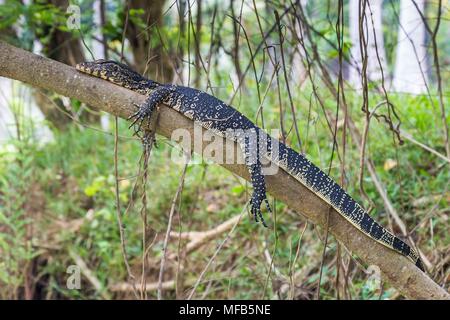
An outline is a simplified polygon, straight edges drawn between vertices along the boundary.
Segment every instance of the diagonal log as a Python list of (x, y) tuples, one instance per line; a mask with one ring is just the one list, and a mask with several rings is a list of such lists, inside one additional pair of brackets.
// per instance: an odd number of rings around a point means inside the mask
[[(268, 190), (273, 196), (282, 201), (315, 224), (326, 225), (326, 216), (330, 211), (329, 229), (336, 239), (368, 264), (378, 266), (387, 280), (406, 297), (413, 299), (450, 299), (450, 295), (405, 257), (383, 246), (356, 229), (344, 218), (321, 199), (284, 171), (280, 169), (277, 174), (266, 177)], [(133, 104), (143, 102), (145, 97), (126, 89), (114, 85), (106, 81), (79, 73), (71, 67), (47, 58), (42, 57), (12, 46), (0, 41), (0, 75), (27, 83), (33, 86), (51, 90), (62, 95), (77, 99), (92, 106), (125, 119), (134, 112), (135, 108)], [(157, 126), (157, 132), (166, 137), (170, 138), (174, 130), (181, 128), (188, 130), (193, 137), (194, 123), (183, 115), (163, 105), (160, 110)], [(226, 169), (248, 180), (249, 176), (246, 167), (241, 164), (221, 164)], [(236, 144), (224, 143), (225, 152), (233, 147), (235, 154), (240, 154)]]

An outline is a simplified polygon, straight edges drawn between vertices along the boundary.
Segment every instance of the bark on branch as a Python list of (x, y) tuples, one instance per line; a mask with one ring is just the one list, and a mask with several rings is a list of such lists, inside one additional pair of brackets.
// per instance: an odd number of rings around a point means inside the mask
[[(146, 97), (138, 94), (105, 81), (79, 73), (74, 68), (14, 47), (0, 41), (0, 76), (11, 78), (70, 97), (75, 98), (94, 107), (125, 119), (135, 111), (134, 103), (142, 103)], [(450, 295), (406, 258), (379, 244), (356, 229), (335, 211), (331, 210), (329, 221), (329, 230), (339, 241), (368, 264), (378, 266), (388, 281), (404, 295), (412, 299), (450, 299)], [(287, 173), (280, 169), (278, 173), (267, 177), (267, 184), (268, 190), (272, 195), (303, 215), (315, 224), (325, 225), (329, 206), (322, 200)], [(193, 133), (194, 123), (190, 120), (172, 109), (162, 105), (157, 126), (157, 133), (169, 138), (175, 129), (183, 128)], [(234, 164), (221, 164), (227, 169), (244, 178), (249, 179), (248, 172), (244, 165)], [(231, 145), (223, 143), (225, 148)]]

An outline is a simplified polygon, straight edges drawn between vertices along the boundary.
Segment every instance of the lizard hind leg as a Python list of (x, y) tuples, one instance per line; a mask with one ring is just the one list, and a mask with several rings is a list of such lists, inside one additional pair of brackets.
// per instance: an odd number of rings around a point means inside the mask
[(259, 148), (260, 136), (257, 130), (251, 130), (237, 135), (237, 140), (244, 154), (246, 166), (248, 167), (251, 179), (251, 183), (253, 187), (253, 192), (250, 201), (250, 210), (256, 222), (260, 220), (264, 227), (268, 227), (262, 215), (261, 208), (263, 202), (264, 202), (269, 212), (272, 212), (267, 197), (265, 179), (262, 170), (262, 165), (260, 159), (260, 152)]
[(267, 198), (266, 191), (264, 175), (263, 176), (261, 163), (257, 163), (250, 166), (251, 182), (253, 186), (253, 193), (251, 197), (250, 203), (251, 207), (251, 212), (253, 215), (256, 222), (260, 220), (264, 227), (268, 227), (263, 217), (261, 210), (262, 203), (264, 202), (268, 211), (272, 212)]

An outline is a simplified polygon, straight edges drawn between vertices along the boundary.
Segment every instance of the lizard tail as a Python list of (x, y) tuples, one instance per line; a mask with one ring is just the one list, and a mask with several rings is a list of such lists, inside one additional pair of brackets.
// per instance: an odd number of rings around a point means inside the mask
[(387, 247), (398, 252), (413, 261), (418, 268), (425, 272), (423, 264), (417, 252), (396, 236), (373, 220), (363, 208), (331, 178), (306, 158), (285, 145), (278, 142), (278, 150), (274, 150), (273, 144), (267, 155), (270, 159), (294, 177), (309, 189), (319, 196), (330, 205), (359, 230), (378, 242)]

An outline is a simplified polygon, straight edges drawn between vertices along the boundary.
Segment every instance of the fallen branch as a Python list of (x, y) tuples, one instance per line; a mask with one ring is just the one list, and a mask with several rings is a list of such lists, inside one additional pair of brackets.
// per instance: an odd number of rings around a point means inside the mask
[[(181, 233), (173, 232), (170, 233), (170, 237), (176, 238), (187, 239), (191, 241), (187, 243), (185, 249), (185, 254), (188, 254), (195, 250), (201, 246), (209, 242), (213, 239), (230, 230), (240, 219), (241, 215), (239, 214), (217, 226), (210, 230), (205, 231), (201, 232), (195, 231), (185, 232)], [(176, 258), (177, 253), (172, 253), (169, 257), (171, 260)]]
[(110, 298), (109, 294), (105, 291), (100, 281), (95, 275), (95, 274), (87, 265), (84, 261), (78, 254), (71, 250), (69, 250), (69, 254), (79, 268), (80, 268), (81, 272), (92, 285), (101, 296), (105, 299), (110, 299)]
[[(14, 79), (70, 97), (77, 99), (99, 109), (123, 118), (130, 116), (135, 110), (133, 103), (141, 103), (145, 100), (144, 96), (114, 85), (108, 82), (79, 73), (73, 68), (63, 64), (14, 47), (0, 41), (0, 75)], [(331, 210), (329, 221), (329, 229), (336, 239), (357, 255), (369, 265), (377, 265), (392, 285), (408, 298), (417, 299), (450, 299), (450, 295), (443, 289), (417, 268), (406, 258), (376, 242), (356, 229), (336, 211)], [(325, 225), (329, 205), (284, 171), (280, 169), (277, 174), (266, 177), (268, 190), (272, 195), (306, 217), (315, 224)], [(163, 105), (160, 111), (157, 129), (158, 133), (169, 138), (175, 129), (183, 128), (187, 130), (193, 135), (194, 123), (176, 111)], [(222, 164), (222, 166), (245, 179), (249, 179), (248, 171), (243, 164)], [(236, 155), (242, 156), (236, 144), (224, 143), (224, 148), (231, 152), (233, 147)], [(228, 154), (224, 149), (224, 154)]]
[(434, 149), (414, 139), (412, 135), (402, 130), (400, 130), (400, 133), (402, 137), (411, 142), (414, 144), (415, 144), (427, 151), (431, 153), (445, 161), (450, 164), (450, 158), (447, 157), (438, 152)]
[[(240, 221), (240, 218), (239, 220), (235, 222), (233, 226), (226, 236), (219, 245), (212, 256), (208, 261), (208, 262), (200, 274), (190, 293), (187, 298), (187, 300), (191, 300), (197, 288), (203, 280), (203, 278), (206, 273), (218, 254), (221, 250), (225, 243), (230, 239), (231, 235), (234, 231)], [(242, 217), (246, 211), (246, 208), (244, 207), (240, 215), (241, 219)]]
[[(176, 281), (174, 280), (169, 280), (161, 283), (157, 282), (150, 283), (146, 284), (145, 289), (148, 292), (158, 290), (161, 286), (162, 290), (175, 290), (176, 286)], [(133, 292), (133, 288), (131, 284), (126, 282), (122, 282), (124, 283), (119, 283), (111, 285), (108, 289), (112, 292)], [(184, 285), (189, 286), (193, 285), (195, 281), (191, 280), (192, 281), (189, 281)]]

